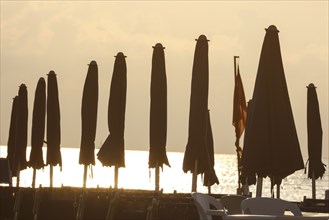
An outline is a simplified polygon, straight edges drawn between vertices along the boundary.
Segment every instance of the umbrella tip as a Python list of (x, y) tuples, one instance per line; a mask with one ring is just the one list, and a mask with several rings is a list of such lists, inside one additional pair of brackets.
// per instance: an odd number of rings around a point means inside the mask
[(97, 65), (97, 64), (95, 60), (92, 60), (89, 65)]
[(23, 83), (18, 87), (25, 87), (27, 86)]
[(316, 88), (318, 87), (314, 87), (316, 86), (312, 83), (311, 83), (307, 86), (305, 87), (310, 88)]
[(49, 76), (53, 75), (56, 76), (55, 72), (52, 70), (48, 73), (50, 74), (46, 74)]
[(194, 39), (197, 41), (209, 41), (206, 36), (202, 34), (203, 35), (200, 35), (198, 39)]
[(156, 43), (156, 45), (151, 47), (156, 48), (160, 48), (165, 49), (165, 47), (162, 47), (164, 46), (160, 43)]
[(264, 30), (269, 31), (274, 31), (279, 32), (279, 31), (275, 25), (270, 25), (269, 27)]
[(124, 55), (123, 52), (118, 52), (116, 56), (114, 57), (122, 57), (126, 58), (127, 56)]

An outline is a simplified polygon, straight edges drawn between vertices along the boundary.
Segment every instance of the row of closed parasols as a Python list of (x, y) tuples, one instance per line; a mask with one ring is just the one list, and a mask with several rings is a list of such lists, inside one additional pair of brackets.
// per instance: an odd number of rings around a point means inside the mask
[[(235, 144), (237, 150), (239, 177), (238, 183), (247, 185), (254, 184), (254, 176), (265, 177), (271, 177), (271, 183), (280, 185), (282, 179), (296, 171), (305, 168), (299, 144), (283, 68), (277, 28), (272, 25), (267, 28), (260, 57), (256, 81), (252, 98), (248, 105), (248, 115), (239, 69), (235, 70), (235, 82), (233, 120), (237, 140)], [(61, 165), (60, 142), (60, 113), (56, 75), (52, 70), (48, 75), (47, 97), (45, 78), (40, 78), (36, 88), (33, 111), (31, 148), (30, 161), (26, 162), (27, 130), (27, 120), (28, 116), (26, 87), (23, 83), (19, 89), (19, 94), (15, 97), (13, 102), (9, 137), (8, 142), (8, 157), (13, 175), (17, 176), (19, 185), (19, 171), (29, 166), (35, 170), (43, 167), (42, 148), (45, 141), (47, 145), (47, 157), (46, 164), (52, 166)], [(193, 172), (192, 191), (196, 191), (196, 179), (198, 174), (204, 174), (204, 185), (209, 187), (219, 182), (214, 169), (214, 147), (208, 105), (209, 68), (208, 61), (208, 41), (205, 35), (200, 35), (196, 43), (192, 73), (188, 135), (188, 139), (183, 162), (183, 172)], [(124, 53), (119, 52), (115, 59), (110, 91), (108, 110), (108, 126), (109, 134), (97, 154), (98, 158), (103, 166), (115, 166), (115, 188), (118, 181), (118, 167), (125, 167), (124, 150), (124, 134), (127, 80), (127, 71)], [(150, 143), (149, 168), (156, 168), (156, 190), (159, 190), (159, 170), (164, 164), (170, 167), (166, 152), (167, 124), (167, 88), (164, 47), (158, 42), (153, 48), (151, 77), (150, 134), (149, 139)], [(79, 163), (84, 165), (84, 187), (86, 186), (87, 166), (95, 164), (94, 154), (98, 103), (98, 67), (95, 61), (90, 62), (83, 91), (81, 115), (82, 121), (82, 130)], [(318, 102), (314, 86), (308, 86), (308, 114), (309, 176), (322, 177), (325, 169), (321, 161), (322, 133)], [(245, 129), (243, 152), (239, 144), (239, 139)], [(47, 119), (46, 137), (44, 142), (45, 125), (45, 119)], [(52, 187), (52, 170), (50, 183)]]

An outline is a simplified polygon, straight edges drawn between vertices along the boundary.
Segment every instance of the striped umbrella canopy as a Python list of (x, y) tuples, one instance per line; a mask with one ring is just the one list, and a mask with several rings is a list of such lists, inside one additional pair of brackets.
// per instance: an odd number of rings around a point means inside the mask
[(14, 157), (15, 153), (15, 148), (16, 130), (17, 113), (18, 103), (18, 96), (15, 96), (13, 99), (12, 107), (10, 124), (8, 141), (7, 144), (7, 158), (9, 162), (10, 170), (12, 171), (12, 175), (15, 176), (16, 176), (16, 172), (17, 171), (13, 170)]
[[(19, 88), (18, 97), (17, 112), (16, 121), (15, 150), (13, 167), (14, 173), (26, 169), (27, 165), (26, 156), (27, 143), (28, 115), (28, 103), (27, 88), (25, 84), (21, 84)], [(16, 174), (19, 175), (19, 173)]]
[(62, 166), (62, 162), (60, 148), (61, 137), (60, 120), (60, 109), (58, 92), (58, 88), (56, 75), (54, 71), (50, 71), (48, 75), (47, 99), (47, 160), (46, 164), (54, 166), (58, 165)]
[(115, 61), (114, 66), (111, 84), (108, 111), (108, 126), (110, 134), (109, 135), (101, 147), (97, 155), (99, 160), (103, 166), (108, 166), (125, 167), (124, 148), (124, 133), (126, 100), (127, 80), (127, 71), (125, 57), (123, 53), (119, 52), (116, 57)]
[(35, 169), (39, 169), (44, 167), (44, 162), (43, 157), (42, 148), (44, 141), (45, 125), (46, 103), (46, 85), (45, 80), (42, 76), (38, 81), (38, 82), (35, 93), (34, 105), (33, 110), (32, 127), (31, 150), (29, 162), (29, 166)]
[(96, 61), (91, 61), (88, 70), (84, 86), (82, 100), (81, 116), (82, 122), (81, 144), (80, 147), (79, 162), (80, 164), (89, 165), (95, 165), (95, 155), (94, 157), (96, 131), (97, 121), (98, 97), (98, 67)]
[(245, 145), (248, 146), (243, 153), (242, 165), (248, 176), (256, 173), (259, 177), (271, 177), (272, 187), (276, 184), (280, 185), (283, 178), (284, 178), (298, 170), (303, 169), (304, 166), (296, 130), (286, 82), (284, 72), (277, 28), (273, 24), (266, 29), (266, 33), (262, 48), (252, 100), (251, 116), (248, 120), (248, 130)]
[(161, 167), (165, 164), (170, 167), (166, 153), (167, 124), (167, 85), (165, 63), (164, 48), (161, 43), (157, 43), (154, 47), (152, 60), (151, 83), (151, 87), (150, 114), (150, 140), (149, 163), (149, 168), (156, 168), (157, 164)]

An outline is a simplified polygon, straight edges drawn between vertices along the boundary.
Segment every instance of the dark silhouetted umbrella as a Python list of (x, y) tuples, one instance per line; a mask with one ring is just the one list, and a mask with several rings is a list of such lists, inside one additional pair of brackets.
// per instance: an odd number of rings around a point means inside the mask
[(15, 148), (16, 130), (17, 115), (18, 103), (18, 96), (15, 96), (13, 99), (10, 124), (8, 141), (7, 144), (7, 158), (9, 162), (10, 170), (12, 171), (12, 175), (15, 176), (16, 176), (16, 172), (13, 168), (14, 158), (15, 152)]
[(307, 87), (307, 122), (308, 144), (309, 165), (308, 168), (308, 177), (312, 179), (312, 198), (316, 200), (315, 184), (315, 180), (322, 177), (325, 172), (325, 166), (322, 162), (322, 137), (323, 135), (319, 107), (318, 96), (317, 98), (316, 88), (312, 82)]
[[(247, 110), (247, 114), (245, 127), (244, 142), (243, 147), (243, 152), (247, 148), (249, 147), (246, 145), (248, 136), (248, 132), (250, 129), (250, 123), (252, 115), (252, 100), (249, 100), (248, 103)], [(242, 164), (241, 167), (241, 183), (248, 186), (256, 184), (256, 174), (254, 173), (247, 175), (245, 169), (244, 171)], [(241, 159), (242, 161), (242, 158)]]
[(88, 70), (84, 86), (82, 100), (82, 107), (81, 111), (82, 127), (81, 141), (80, 150), (79, 163), (84, 164), (84, 168), (83, 187), (86, 187), (87, 167), (89, 165), (95, 165), (95, 158), (94, 154), (95, 146), (95, 140), (97, 121), (98, 97), (98, 69), (96, 61), (91, 61)]
[(125, 57), (123, 53), (119, 52), (116, 57), (115, 61), (114, 66), (111, 84), (108, 111), (108, 125), (110, 134), (105, 141), (99, 151), (97, 155), (98, 159), (102, 164), (104, 166), (115, 166), (115, 188), (117, 188), (118, 172), (118, 167), (125, 167), (124, 148), (124, 138), (125, 116), (126, 99), (127, 81), (127, 71)]
[(56, 75), (54, 71), (50, 71), (48, 75), (47, 99), (47, 161), (47, 165), (50, 165), (50, 188), (53, 184), (53, 166), (60, 165), (58, 166), (62, 167), (62, 162), (60, 148), (61, 137), (60, 120), (60, 109), (58, 92), (58, 88)]
[(204, 186), (208, 186), (208, 191), (210, 195), (211, 192), (210, 187), (216, 183), (217, 184), (219, 184), (219, 182), (214, 169), (215, 162), (214, 155), (214, 143), (213, 139), (211, 123), (210, 116), (210, 114), (208, 110), (207, 119), (207, 143), (206, 147), (208, 158), (208, 164), (209, 162), (207, 169), (205, 170), (204, 181)]
[(27, 165), (26, 156), (27, 140), (28, 118), (28, 104), (27, 89), (25, 84), (21, 84), (19, 88), (18, 97), (17, 113), (15, 143), (15, 150), (13, 168), (14, 172), (16, 172), (17, 176), (17, 186), (19, 186), (19, 176), (20, 176), (19, 172), (22, 170), (26, 169)]
[(163, 168), (163, 163), (170, 167), (166, 153), (167, 124), (167, 87), (166, 74), (165, 63), (164, 48), (161, 43), (157, 43), (154, 47), (152, 61), (151, 81), (150, 120), (150, 140), (149, 163), (149, 168), (156, 168), (156, 173), (155, 188), (158, 192), (159, 188), (159, 167)]
[(208, 41), (205, 35), (200, 35), (197, 41), (195, 50), (192, 75), (190, 103), (189, 124), (188, 141), (185, 152), (183, 163), (183, 172), (188, 172), (189, 171), (193, 173), (192, 186), (192, 191), (196, 191), (197, 174), (203, 174), (209, 167), (209, 156), (207, 150), (207, 143), (208, 111), (208, 80), (209, 76), (208, 61)]
[(256, 173), (260, 177), (270, 177), (272, 185), (280, 185), (283, 178), (284, 178), (298, 170), (303, 169), (303, 159), (301, 153), (293, 116), (286, 82), (284, 72), (280, 48), (278, 33), (279, 32), (275, 26), (271, 25), (267, 30), (262, 48), (252, 100), (253, 104), (252, 111), (252, 116), (250, 119), (250, 125), (245, 143), (248, 147), (244, 149), (242, 162), (245, 171), (251, 175)]
[(31, 150), (29, 162), (29, 166), (33, 168), (33, 176), (32, 187), (35, 188), (36, 169), (44, 168), (44, 164), (42, 148), (44, 141), (45, 125), (46, 103), (46, 85), (45, 80), (42, 76), (38, 81), (35, 93), (34, 105), (33, 110), (32, 127)]
[(234, 73), (235, 85), (234, 90), (233, 111), (233, 119), (232, 123), (235, 128), (235, 133), (236, 139), (235, 143), (237, 156), (238, 174), (238, 189), (241, 189), (241, 164), (242, 150), (239, 144), (239, 141), (242, 134), (245, 128), (246, 119), (247, 113), (246, 102), (245, 97), (244, 90), (240, 74), (239, 67), (236, 61), (237, 58), (239, 58), (238, 56), (234, 56)]

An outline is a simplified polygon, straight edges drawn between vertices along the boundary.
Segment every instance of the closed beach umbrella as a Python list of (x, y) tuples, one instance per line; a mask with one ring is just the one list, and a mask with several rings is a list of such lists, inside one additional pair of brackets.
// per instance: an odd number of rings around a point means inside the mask
[(13, 168), (14, 172), (16, 172), (17, 176), (17, 186), (19, 186), (19, 172), (22, 170), (26, 169), (27, 165), (26, 156), (27, 141), (28, 115), (28, 104), (27, 89), (25, 84), (21, 84), (19, 88), (18, 97), (17, 113), (15, 143), (15, 150)]
[(210, 194), (210, 187), (216, 183), (217, 184), (219, 184), (219, 182), (215, 172), (214, 165), (215, 165), (214, 160), (215, 162), (214, 155), (214, 142), (212, 133), (212, 129), (211, 125), (210, 114), (208, 110), (207, 119), (207, 143), (206, 147), (208, 158), (208, 166), (206, 170), (205, 169), (204, 182), (204, 186), (208, 186), (209, 192)]
[(102, 164), (104, 166), (115, 166), (115, 187), (117, 187), (118, 169), (120, 167), (125, 167), (124, 148), (124, 138), (125, 116), (126, 99), (127, 81), (127, 71), (125, 57), (123, 53), (119, 52), (116, 57), (115, 61), (114, 66), (111, 84), (108, 111), (108, 126), (110, 134), (109, 135), (101, 147), (97, 155), (98, 159)]
[(12, 175), (15, 176), (16, 176), (16, 172), (13, 168), (14, 158), (15, 152), (15, 148), (16, 130), (17, 110), (18, 108), (18, 96), (15, 96), (13, 99), (10, 124), (8, 141), (7, 144), (7, 158), (9, 162), (10, 170), (12, 171)]
[[(244, 142), (243, 147), (243, 151), (247, 151), (245, 150), (249, 147), (246, 145), (248, 136), (248, 132), (250, 129), (250, 123), (252, 115), (252, 102), (251, 98), (248, 102), (247, 109), (247, 114), (245, 127)], [(249, 175), (247, 174), (246, 173), (242, 164), (242, 161), (241, 163), (241, 183), (244, 185), (248, 185), (248, 186), (256, 184), (256, 174), (254, 173), (249, 173)], [(243, 158), (242, 156), (241, 161)]]
[(272, 185), (280, 185), (283, 178), (284, 178), (298, 170), (303, 169), (304, 166), (296, 130), (285, 77), (281, 55), (278, 33), (276, 26), (272, 25), (266, 29), (266, 33), (262, 48), (252, 100), (253, 106), (248, 129), (248, 136), (245, 140), (248, 147), (244, 149), (242, 162), (245, 171), (251, 175), (256, 173), (260, 177), (270, 177)]
[(30, 156), (29, 162), (29, 166), (33, 168), (33, 179), (32, 186), (35, 187), (35, 181), (36, 169), (44, 168), (44, 162), (43, 157), (42, 148), (44, 141), (45, 125), (46, 103), (46, 85), (45, 80), (42, 76), (38, 82), (35, 93), (33, 112), (32, 125), (31, 151)]
[(156, 190), (159, 190), (159, 167), (163, 168), (163, 164), (170, 166), (168, 160), (166, 153), (167, 124), (167, 85), (165, 63), (164, 48), (161, 43), (157, 43), (154, 47), (152, 61), (151, 81), (150, 108), (150, 140), (149, 163), (149, 168), (156, 168)]
[(59, 103), (58, 88), (56, 75), (54, 71), (50, 71), (48, 75), (47, 99), (47, 142), (47, 160), (46, 164), (50, 166), (50, 187), (52, 187), (53, 182), (52, 178), (53, 174), (53, 166), (60, 165), (58, 166), (62, 167), (62, 162), (60, 148), (61, 137), (60, 120), (60, 108)]
[(209, 76), (208, 57), (208, 41), (205, 35), (200, 35), (197, 41), (195, 50), (192, 75), (189, 118), (188, 139), (183, 161), (183, 171), (186, 172), (190, 171), (193, 175), (192, 184), (192, 191), (196, 191), (197, 174), (203, 174), (209, 167), (209, 156), (207, 150), (207, 138), (208, 116), (208, 80)]
[(95, 140), (97, 120), (98, 98), (98, 69), (97, 64), (94, 60), (90, 62), (84, 86), (82, 100), (81, 116), (82, 124), (81, 142), (80, 149), (79, 160), (79, 164), (83, 164), (85, 168), (84, 171), (84, 187), (86, 186), (87, 168), (88, 165), (95, 165), (95, 158), (94, 154), (95, 146)]
[(312, 179), (313, 190), (312, 191), (312, 198), (316, 200), (315, 187), (315, 180), (322, 177), (325, 172), (325, 166), (322, 162), (322, 138), (323, 134), (322, 130), (320, 113), (319, 108), (319, 104), (317, 95), (316, 88), (312, 82), (307, 87), (307, 123), (308, 145), (309, 164), (308, 169), (308, 177)]

